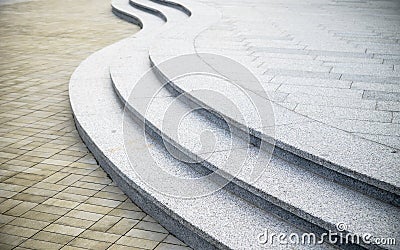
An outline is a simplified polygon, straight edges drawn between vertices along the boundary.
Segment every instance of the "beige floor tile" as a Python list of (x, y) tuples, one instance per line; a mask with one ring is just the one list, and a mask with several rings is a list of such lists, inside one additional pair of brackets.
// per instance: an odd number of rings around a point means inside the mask
[(13, 208), (22, 202), (22, 201), (10, 199), (8, 199), (6, 200), (1, 203), (0, 204), (0, 213), (3, 213)]
[(102, 214), (90, 212), (78, 210), (74, 209), (67, 213), (65, 216), (81, 219), (93, 221), (97, 221), (103, 217), (104, 215)]
[(118, 234), (123, 235), (128, 232), (132, 228), (139, 223), (139, 220), (124, 218), (123, 217), (120, 221), (110, 228), (107, 232), (110, 233)]
[(19, 216), (30, 210), (36, 206), (37, 206), (37, 203), (34, 203), (25, 201), (20, 203), (16, 206), (4, 213), (7, 215), (15, 216)]
[(57, 194), (53, 196), (53, 198), (65, 200), (71, 201), (78, 202), (80, 203), (85, 201), (91, 197), (88, 196), (80, 195), (76, 194), (73, 194), (65, 192), (61, 192)]
[(84, 229), (76, 227), (74, 227), (58, 224), (52, 224), (43, 229), (43, 231), (44, 231), (56, 233), (69, 235), (74, 236), (78, 236), (82, 231), (83, 233)]
[(17, 185), (26, 186), (28, 187), (33, 185), (37, 183), (39, 181), (35, 180), (31, 180), (18, 178), (14, 176), (10, 178), (5, 180), (4, 183), (8, 183)]
[(50, 224), (49, 222), (39, 221), (40, 220), (35, 220), (19, 217), (10, 222), (9, 225), (13, 225), (16, 226), (29, 228), (41, 230), (42, 229)]
[(111, 244), (112, 243), (102, 242), (104, 241), (93, 240), (81, 238), (78, 237), (71, 241), (68, 245), (72, 246), (79, 247), (87, 249), (100, 250), (104, 250), (108, 248)]
[(150, 231), (165, 233), (167, 233), (169, 232), (160, 225), (161, 224), (155, 223), (150, 222), (142, 221), (136, 225), (135, 228)]
[(47, 197), (51, 197), (57, 194), (58, 192), (56, 191), (45, 189), (33, 187), (31, 187), (29, 188), (24, 190), (23, 193), (29, 194), (42, 196)]
[(162, 243), (160, 244), (154, 249), (159, 250), (186, 250), (190, 249), (190, 248), (183, 246), (179, 245), (175, 245), (166, 243)]
[(106, 215), (103, 217), (90, 227), (90, 229), (98, 231), (105, 232), (108, 230), (118, 222), (118, 221), (122, 219), (119, 217)]
[(42, 249), (51, 250), (60, 249), (63, 245), (46, 241), (37, 240), (33, 239), (29, 239), (23, 243), (19, 246), (24, 247), (25, 247), (29, 249)]
[(5, 244), (4, 244), (0, 242), (0, 249), (5, 250), (17, 249), (18, 248), (14, 248), (16, 247), (11, 245)]
[(71, 241), (74, 237), (69, 235), (53, 233), (51, 232), (41, 231), (39, 232), (33, 236), (32, 235), (32, 239), (42, 240), (43, 241), (47, 241), (64, 245)]
[(76, 187), (69, 187), (65, 189), (64, 192), (74, 194), (87, 196), (91, 196), (97, 193), (97, 191), (95, 190), (82, 188)]
[(160, 233), (143, 230), (134, 228), (127, 232), (126, 235), (127, 236), (138, 238), (146, 239), (148, 240), (159, 241), (159, 242), (164, 240), (168, 235), (167, 233)]
[(130, 210), (121, 209), (115, 208), (108, 214), (111, 215), (118, 216), (128, 218), (138, 219), (139, 220), (145, 217), (147, 215), (143, 212), (141, 212)]
[(101, 206), (84, 203), (82, 204), (81, 204), (75, 208), (77, 210), (81, 210), (89, 212), (105, 214), (108, 214), (113, 208)]
[(128, 200), (127, 200), (120, 204), (117, 208), (125, 210), (141, 212), (143, 211), (137, 206), (133, 203), (132, 202), (129, 198)]
[(94, 224), (94, 221), (87, 220), (79, 218), (80, 219), (66, 216), (64, 216), (60, 218), (54, 223), (70, 226), (77, 227), (85, 229), (89, 228), (90, 226)]
[(185, 246), (185, 244), (181, 241), (175, 237), (170, 234), (162, 241), (165, 243), (173, 244), (176, 245), (180, 245)]
[(42, 203), (48, 199), (49, 199), (49, 197), (37, 195), (25, 193), (19, 193), (15, 195), (11, 198), (25, 202), (38, 203)]
[(15, 219), (16, 217), (3, 214), (0, 214), (0, 226), (4, 224), (6, 224)]
[(2, 233), (0, 233), (0, 242), (6, 243), (7, 245), (16, 246), (25, 241), (27, 238), (19, 236), (13, 235)]
[(109, 207), (114, 208), (121, 204), (123, 202), (109, 199), (98, 198), (96, 197), (90, 197), (86, 202), (86, 203), (96, 205)]
[(56, 221), (57, 219), (61, 217), (61, 215), (59, 215), (47, 213), (35, 211), (29, 211), (22, 215), (21, 216), (21, 217), (31, 219), (43, 221), (47, 222), (51, 222), (49, 223)]
[(122, 236), (116, 243), (122, 245), (136, 247), (138, 247), (146, 249), (152, 249), (157, 246), (158, 242), (149, 240), (131, 237), (126, 236)]
[(39, 205), (33, 208), (32, 210), (35, 211), (42, 212), (50, 214), (60, 215), (64, 215), (72, 209), (62, 207), (49, 205), (45, 204), (39, 204)]
[(23, 237), (28, 238), (35, 234), (35, 233), (39, 231), (35, 229), (26, 228), (10, 225), (5, 225), (0, 228), (0, 233), (6, 234)]
[(97, 231), (89, 230), (87, 230), (85, 231), (79, 235), (79, 237), (94, 240), (104, 241), (106, 242), (113, 243), (118, 240), (121, 236), (121, 235), (114, 234), (101, 232)]
[(120, 245), (116, 244), (111, 245), (108, 249), (109, 250), (141, 250), (144, 248), (140, 248), (129, 246)]
[(42, 203), (48, 205), (59, 207), (72, 209), (76, 207), (81, 203), (79, 202), (78, 202), (67, 200), (58, 199), (54, 198), (51, 198)]

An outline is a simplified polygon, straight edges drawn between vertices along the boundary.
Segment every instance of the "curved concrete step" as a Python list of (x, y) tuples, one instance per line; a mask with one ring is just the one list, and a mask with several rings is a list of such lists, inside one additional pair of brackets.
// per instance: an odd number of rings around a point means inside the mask
[(131, 1), (133, 0), (129, 0), (129, 4), (133, 7), (139, 10), (141, 10), (149, 13), (159, 17), (160, 18), (165, 22), (167, 22), (167, 18), (162, 12), (155, 8), (150, 5), (154, 5), (154, 4), (148, 1), (137, 0)]
[(120, 0), (112, 0), (111, 3), (112, 12), (118, 17), (124, 20), (137, 25), (141, 28), (143, 28), (143, 24), (140, 18), (135, 15), (137, 13), (132, 13), (129, 7), (129, 4), (127, 7), (126, 2), (127, 1)]
[(133, 7), (129, 4), (129, 0), (112, 0), (111, 3), (112, 12), (118, 17), (122, 19), (137, 25), (143, 29), (145, 25), (149, 26), (149, 29), (145, 29), (141, 31), (141, 35), (154, 32), (160, 28), (165, 22), (157, 18), (155, 18), (151, 15), (147, 13)]
[[(176, 198), (157, 192), (146, 184), (134, 170), (136, 165), (142, 165), (144, 169), (151, 169), (150, 165), (155, 163), (143, 162), (143, 156), (150, 148), (152, 153), (158, 155), (156, 162), (177, 175), (192, 178), (199, 176), (189, 167), (172, 158), (162, 147), (151, 138), (145, 135), (141, 127), (128, 117), (124, 117), (124, 110), (114, 93), (108, 73), (109, 62), (114, 58), (123, 56), (126, 51), (123, 47), (128, 48), (135, 43), (140, 43), (139, 47), (149, 42), (149, 33), (141, 33), (107, 47), (95, 53), (82, 62), (71, 77), (70, 86), (70, 95), (71, 105), (78, 130), (86, 144), (103, 167), (117, 184), (140, 206), (170, 231), (191, 246), (200, 249), (228, 248), (235, 249), (254, 249), (263, 248), (258, 242), (258, 235), (266, 229), (276, 232), (301, 234), (305, 233), (248, 203), (226, 191), (220, 190), (210, 195), (193, 199), (186, 199)], [(124, 142), (127, 138), (124, 132), (128, 133), (128, 140), (135, 145), (136, 150), (132, 151), (134, 161), (130, 161), (124, 147)], [(215, 184), (209, 182), (204, 182), (201, 187), (206, 191)], [(331, 249), (329, 245), (325, 244), (311, 247), (314, 249)], [(276, 249), (288, 249), (283, 245), (276, 245)], [(310, 247), (300, 246), (297, 249), (309, 249)], [(131, 55), (135, 56), (135, 51), (131, 51)]]
[(191, 16), (191, 11), (183, 5), (179, 3), (166, 0), (148, 0), (154, 2), (156, 2), (155, 3), (171, 7), (181, 11), (187, 15), (187, 16)]
[[(400, 154), (391, 148), (353, 135), (298, 114), (280, 105), (274, 105), (275, 121), (274, 134), (270, 134), (269, 126), (261, 127), (256, 122), (248, 124), (236, 119), (236, 113), (228, 109), (223, 110), (219, 105), (218, 101), (213, 101), (205, 96), (198, 96), (191, 94), (193, 87), (200, 85), (203, 80), (195, 77), (186, 81), (172, 81), (178, 72), (176, 68), (161, 67), (163, 62), (172, 58), (178, 58), (176, 63), (178, 64), (179, 57), (187, 53), (198, 53), (200, 60), (184, 67), (187, 72), (187, 67), (194, 66), (191, 70), (195, 72), (200, 64), (206, 64), (220, 74), (232, 76), (232, 70), (228, 67), (222, 67), (213, 63), (212, 59), (204, 58), (193, 46), (193, 42), (196, 36), (206, 28), (211, 22), (204, 24), (199, 20), (207, 20), (208, 12), (201, 6), (189, 2), (187, 6), (192, 10), (193, 14), (186, 26), (181, 26), (171, 32), (160, 34), (159, 39), (150, 49), (150, 58), (161, 80), (170, 81), (170, 85), (179, 93), (184, 93), (188, 101), (216, 113), (243, 134), (250, 134), (256, 142), (261, 140), (267, 142), (274, 140), (277, 146), (283, 154), (290, 153), (317, 164), (316, 172), (359, 191), (398, 206), (400, 205), (400, 173), (398, 169), (400, 162)], [(244, 89), (248, 90), (254, 100), (264, 99), (269, 100), (268, 95), (264, 94), (264, 90), (251, 82), (242, 82), (239, 75), (236, 82)], [(185, 36), (184, 40), (177, 39), (183, 32)], [(247, 119), (251, 121), (253, 117), (250, 112)], [(184, 65), (186, 60), (182, 59), (180, 63)], [(213, 88), (218, 90), (216, 83)], [(165, 51), (165, 47), (170, 48)]]
[[(152, 135), (156, 136), (162, 144), (166, 144), (170, 152), (177, 158), (183, 155), (190, 158), (192, 163), (199, 163), (205, 169), (197, 170), (204, 174), (216, 171), (221, 171), (220, 176), (227, 179), (227, 183), (232, 180), (227, 189), (251, 203), (268, 211), (272, 211), (282, 218), (286, 219), (308, 231), (337, 232), (336, 225), (344, 223), (348, 226), (348, 232), (362, 236), (368, 233), (377, 238), (387, 236), (399, 239), (400, 235), (395, 229), (400, 218), (400, 210), (396, 207), (357, 192), (311, 172), (307, 163), (297, 158), (293, 158), (289, 161), (261, 150), (253, 145), (249, 147), (247, 142), (229, 132), (218, 124), (211, 122), (200, 107), (189, 106), (173, 92), (169, 91), (170, 86), (166, 83), (159, 82), (154, 72), (148, 72), (144, 78), (132, 88), (132, 76), (136, 75), (136, 71), (130, 71), (136, 60), (127, 58), (114, 63), (110, 70), (113, 84), (116, 91), (121, 100), (137, 119), (143, 122)], [(212, 132), (212, 136), (200, 138), (203, 131)], [(392, 218), (388, 222), (385, 218)], [(212, 138), (216, 140), (215, 145)]]
[[(186, 133), (178, 135), (162, 126), (169, 123), (162, 116), (166, 109), (175, 100), (176, 89), (166, 88), (161, 88), (162, 84), (158, 80), (153, 71), (146, 75), (144, 88), (139, 89), (133, 84), (141, 80), (137, 69), (144, 68), (137, 65), (142, 56), (127, 57), (114, 62), (110, 68), (114, 89), (124, 103), (128, 100), (127, 107), (140, 121), (145, 121), (148, 130), (153, 136), (166, 139), (168, 143), (178, 151), (196, 161), (202, 162), (204, 173), (208, 171), (223, 170), (223, 176), (236, 177), (228, 187), (231, 192), (268, 211), (275, 211), (275, 214), (292, 222), (310, 231), (325, 232), (329, 230), (336, 232), (336, 225), (343, 222), (349, 225), (349, 232), (361, 235), (372, 231), (374, 236), (391, 235), (395, 233), (394, 224), (388, 226), (384, 219), (388, 216), (400, 217), (398, 209), (394, 207), (338, 185), (331, 181), (305, 170), (316, 166), (297, 157), (291, 158), (289, 162), (275, 155), (269, 164), (270, 155), (264, 152), (251, 165), (246, 162), (247, 167), (256, 166), (268, 166), (262, 176), (254, 182), (248, 175), (233, 173), (236, 169), (231, 169), (235, 162), (225, 162), (221, 159), (226, 158), (231, 135), (214, 123), (198, 114), (194, 114), (181, 130)], [(214, 154), (210, 158), (206, 158), (210, 152), (195, 152), (192, 147), (198, 145), (192, 136), (197, 132), (206, 129), (213, 132), (219, 140)], [(247, 146), (241, 139), (235, 138), (230, 148), (239, 154), (250, 153), (245, 150)], [(189, 112), (190, 108), (183, 103), (173, 106), (170, 114), (183, 114)], [(251, 156), (257, 155), (258, 151), (257, 147), (251, 147), (250, 152)], [(351, 207), (346, 207), (349, 200), (354, 200)], [(153, 94), (160, 88), (162, 89), (154, 99)], [(371, 207), (373, 211), (372, 214), (380, 214), (378, 218), (371, 216)], [(178, 138), (188, 139), (182, 143)], [(149, 100), (157, 100), (150, 105), (149, 105)], [(375, 228), (371, 229), (370, 225), (374, 224)], [(134, 86), (133, 95), (130, 95)], [(202, 87), (206, 83), (202, 81)], [(305, 195), (309, 199), (303, 199)], [(382, 210), (388, 212), (382, 214)], [(190, 53), (190, 48), (186, 51)], [(341, 197), (340, 202), (337, 197)]]

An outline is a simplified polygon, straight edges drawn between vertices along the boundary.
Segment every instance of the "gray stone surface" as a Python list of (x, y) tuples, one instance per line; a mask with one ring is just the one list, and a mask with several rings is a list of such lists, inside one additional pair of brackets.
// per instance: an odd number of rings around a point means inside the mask
[[(257, 242), (257, 235), (265, 228), (279, 232), (299, 232), (292, 225), (253, 205), (258, 204), (253, 198), (257, 196), (285, 211), (321, 228), (335, 230), (335, 224), (345, 222), (351, 232), (373, 234), (378, 237), (399, 237), (396, 223), (400, 218), (398, 208), (350, 189), (311, 171), (304, 159), (288, 162), (276, 156), (269, 162), (270, 155), (253, 147), (246, 151), (247, 144), (233, 137), (207, 117), (195, 113), (185, 116), (177, 132), (175, 126), (168, 127), (190, 110), (187, 105), (189, 100), (219, 112), (236, 128), (243, 130), (252, 129), (250, 133), (266, 141), (274, 136), (278, 147), (312, 161), (342, 177), (349, 176), (360, 183), (373, 186), (379, 191), (399, 194), (399, 155), (396, 151), (398, 134), (397, 89), (394, 85), (400, 76), (393, 61), (398, 59), (398, 27), (389, 25), (400, 22), (394, 11), (400, 9), (397, 3), (368, 1), (359, 3), (326, 1), (320, 2), (274, 1), (241, 3), (234, 1), (205, 1), (206, 5), (189, 1), (184, 4), (193, 12), (189, 20), (165, 7), (156, 8), (166, 15), (168, 22), (164, 25), (148, 15), (137, 13), (137, 17), (145, 28), (138, 36), (126, 39), (95, 54), (82, 63), (70, 80), (71, 103), (80, 132), (103, 166), (126, 191), (167, 228), (194, 247), (263, 248)], [(261, 120), (268, 123), (262, 126), (251, 106), (238, 90), (227, 85), (223, 81), (191, 76), (171, 84), (177, 91), (189, 93), (199, 87), (217, 90), (233, 102), (240, 112), (231, 109), (228, 104), (211, 95), (193, 94), (186, 101), (175, 103), (170, 91), (163, 89), (153, 98), (158, 78), (152, 73), (145, 79), (149, 84), (135, 92), (135, 85), (150, 66), (147, 54), (163, 76), (169, 78), (174, 70), (190, 69), (191, 61), (172, 68), (158, 64), (165, 60), (187, 53), (221, 53), (247, 66), (262, 82), (261, 89), (251, 82), (241, 85), (255, 102), (269, 104), (261, 107)], [(174, 182), (164, 177), (164, 173), (181, 177), (201, 179), (199, 173), (176, 159), (157, 142), (145, 134), (139, 123), (126, 118), (127, 108), (139, 119), (145, 119), (153, 130), (152, 136), (162, 135), (181, 152), (204, 161), (203, 166), (219, 169), (236, 176), (234, 184), (240, 189), (233, 194), (223, 189), (206, 196), (190, 199), (175, 198), (153, 189), (140, 176), (147, 175), (167, 189), (180, 191), (186, 188), (186, 181)], [(217, 184), (208, 180), (199, 184), (192, 192), (208, 192)], [(249, 179), (248, 172), (266, 166), (259, 180)], [(127, 15), (129, 4), (121, 0), (116, 0), (112, 3)], [(243, 156), (247, 156), (240, 174), (235, 173), (235, 165)], [(224, 72), (233, 73), (235, 80), (242, 80), (233, 67)], [(274, 111), (274, 121), (268, 124), (270, 112), (269, 103)], [(203, 141), (201, 130), (215, 133), (213, 138), (206, 134)], [(129, 102), (125, 112), (118, 99)], [(204, 68), (212, 66), (212, 61), (196, 65)], [(378, 9), (385, 12), (379, 16), (370, 13)], [(153, 172), (156, 165), (162, 169), (162, 173)], [(129, 152), (125, 150), (124, 140), (130, 145)], [(168, 119), (162, 116), (171, 108)], [(250, 194), (239, 194), (243, 188)], [(366, 23), (372, 19), (377, 21), (371, 25)], [(324, 244), (315, 248), (330, 248)], [(149, 150), (153, 161), (148, 161)], [(311, 247), (300, 245), (298, 249)], [(352, 22), (357, 17), (360, 23)], [(233, 158), (226, 157), (233, 152)], [(275, 246), (284, 249), (288, 246)], [(108, 71), (109, 66), (113, 83)]]
[[(132, 98), (128, 93), (120, 96), (134, 112), (134, 114), (150, 123), (153, 129), (161, 137), (166, 139), (177, 148), (191, 157), (193, 161), (201, 160), (203, 165), (213, 171), (217, 169), (235, 177), (234, 183), (248, 191), (262, 197), (266, 202), (270, 202), (289, 211), (294, 215), (328, 230), (335, 230), (335, 225), (342, 222), (349, 226), (348, 230), (359, 235), (372, 232), (376, 235), (390, 235), (396, 238), (400, 236), (395, 231), (397, 220), (400, 220), (400, 213), (397, 208), (353, 191), (323, 177), (305, 170), (300, 166), (288, 162), (275, 156), (271, 160), (271, 155), (265, 152), (261, 152), (255, 147), (248, 148), (247, 143), (236, 138), (236, 136), (219, 127), (200, 114), (194, 111), (182, 101), (177, 101), (175, 97), (167, 96), (162, 91), (160, 95), (155, 95), (153, 101), (142, 97)], [(131, 82), (121, 76), (118, 81), (113, 79), (114, 87), (122, 89)], [(121, 60), (119, 65), (135, 65), (134, 60)], [(214, 138), (200, 138), (204, 131), (211, 132)], [(181, 86), (191, 84), (191, 80), (183, 77)], [(145, 86), (157, 85), (162, 86), (161, 82), (146, 82)], [(377, 119), (391, 119), (391, 115), (380, 116), (379, 112)], [(348, 110), (336, 109), (338, 114), (346, 114)], [(207, 89), (207, 81), (204, 77), (201, 86)], [(245, 199), (252, 200), (251, 196), (242, 194)], [(133, 75), (130, 71), (126, 70), (123, 75)], [(260, 170), (260, 175), (253, 175)], [(393, 220), (385, 220), (391, 216)], [(359, 114), (361, 119), (363, 114)], [(179, 124), (174, 123), (179, 120)], [(120, 93), (125, 92), (116, 90)]]
[[(341, 41), (349, 37), (382, 37), (377, 34), (369, 32), (362, 32), (363, 26), (349, 32), (338, 31), (340, 26), (349, 27), (349, 17), (353, 18), (357, 13), (350, 4), (337, 5), (334, 13), (328, 8), (335, 8), (327, 3), (328, 9), (319, 9), (319, 5), (308, 3), (298, 5), (289, 3), (282, 4), (274, 1), (269, 1), (262, 4), (255, 4), (244, 7), (238, 3), (226, 5), (222, 2), (216, 7), (225, 15), (221, 22), (225, 25), (217, 24), (196, 36), (195, 43), (196, 51), (201, 52), (218, 51), (224, 55), (240, 61), (251, 61), (251, 58), (243, 60), (243, 55), (253, 56), (255, 61), (262, 60), (278, 63), (276, 67), (271, 62), (272, 68), (263, 68), (264, 63), (256, 67), (252, 64), (246, 64), (257, 76), (262, 72), (276, 77), (313, 78), (309, 85), (291, 84), (282, 84), (277, 88), (271, 87), (285, 99), (269, 99), (276, 102), (291, 104), (286, 106), (292, 109), (300, 105), (304, 105), (296, 111), (320, 123), (313, 123), (313, 126), (328, 126), (326, 141), (321, 142), (321, 136), (317, 132), (304, 133), (305, 138), (298, 138), (303, 133), (296, 133), (296, 137), (291, 138), (286, 135), (282, 138), (276, 137), (282, 146), (297, 144), (295, 152), (302, 156), (320, 162), (328, 161), (336, 164), (334, 154), (338, 155), (353, 154), (358, 162), (343, 161), (343, 165), (336, 169), (347, 169), (347, 174), (356, 178), (357, 174), (353, 176), (354, 171), (365, 174), (366, 179), (371, 179), (381, 180), (373, 184), (385, 189), (379, 182), (386, 178), (387, 184), (392, 185), (391, 192), (398, 192), (397, 177), (390, 174), (384, 177), (383, 172), (390, 173), (395, 173), (399, 164), (397, 155), (383, 152), (391, 152), (393, 143), (387, 144), (387, 148), (381, 146), (383, 140), (371, 141), (372, 136), (368, 140), (364, 137), (351, 136), (353, 144), (343, 144), (340, 140), (347, 137), (346, 133), (356, 133), (355, 124), (366, 121), (378, 126), (392, 135), (396, 135), (394, 126), (390, 124), (393, 119), (393, 113), (377, 109), (377, 101), (381, 99), (393, 101), (396, 97), (396, 92), (375, 92), (362, 88), (345, 87), (360, 75), (358, 82), (366, 82), (369, 89), (374, 87), (367, 82), (376, 83), (383, 79), (373, 73), (369, 74), (364, 71), (364, 65), (387, 72), (384, 83), (396, 79), (389, 67), (379, 64), (373, 54), (366, 53), (366, 49), (359, 49), (357, 45)], [(327, 72), (290, 68), (291, 63), (296, 60), (304, 64), (310, 60), (307, 56), (343, 58), (341, 61), (323, 62), (329, 65), (351, 64), (353, 72), (349, 75), (352, 80), (342, 79), (342, 73)], [(270, 53), (283, 54), (301, 56), (289, 59), (287, 69), (280, 67), (277, 59), (265, 57), (259, 51)], [(374, 164), (377, 159), (363, 158), (364, 153), (370, 150), (375, 141), (378, 145), (374, 149), (376, 154), (383, 153), (386, 155)], [(303, 95), (299, 100), (304, 100), (305, 95), (309, 95), (318, 100), (307, 104), (321, 104), (317, 106), (294, 102), (296, 95)], [(260, 40), (267, 37), (278, 40), (283, 37), (285, 42), (280, 46), (275, 43), (267, 41), (267, 46), (260, 47)], [(204, 45), (211, 39), (223, 40), (223, 51), (216, 42), (214, 50)], [(161, 62), (157, 47), (157, 45), (150, 50), (152, 61)], [(323, 79), (321, 85), (326, 84), (327, 80), (336, 80), (336, 86), (314, 86), (318, 79)], [(339, 15), (340, 22), (333, 23), (326, 19), (326, 15)], [(379, 18), (368, 13), (361, 12), (359, 19)], [(374, 165), (381, 165), (381, 174), (368, 170)], [(247, 47), (241, 54), (237, 43), (242, 40)], [(287, 46), (299, 44), (307, 44), (306, 49), (292, 48)], [(226, 50), (226, 43), (230, 40), (234, 42), (232, 50)], [(286, 110), (282, 109), (289, 124), (292, 115)], [(379, 133), (380, 128), (374, 127), (369, 133)], [(247, 39), (259, 44), (256, 50)], [(305, 30), (315, 32), (312, 37), (306, 34)], [(391, 10), (384, 9), (389, 15), (393, 15)], [(320, 161), (310, 155), (321, 156)], [(231, 23), (231, 28), (227, 30), (226, 23)], [(347, 126), (343, 126), (339, 121), (345, 121)], [(314, 36), (319, 36), (319, 40), (315, 42)], [(399, 22), (396, 17), (390, 22)], [(335, 14), (343, 10), (347, 10), (342, 14)], [(302, 141), (307, 143), (298, 143), (294, 140)], [(291, 15), (297, 13), (302, 10), (300, 15)], [(269, 13), (267, 20), (264, 13)], [(285, 97), (284, 92), (290, 94)], [(178, 50), (175, 55), (180, 55)], [(349, 103), (348, 108), (344, 103)], [(245, 28), (251, 26), (251, 30)], [(313, 109), (319, 109), (317, 113)], [(164, 42), (169, 43), (167, 38)], [(273, 45), (277, 47), (267, 47)]]
[[(130, 139), (137, 144), (137, 151), (132, 152), (136, 157), (136, 162), (130, 163), (124, 149), (123, 140), (123, 108), (114, 92), (110, 79), (104, 78), (109, 66), (108, 62), (115, 56), (122, 56), (123, 46), (128, 46), (139, 39), (146, 39), (141, 31), (135, 39), (128, 38), (106, 48), (94, 54), (84, 61), (73, 74), (70, 84), (70, 91), (71, 105), (74, 112), (79, 131), (85, 141), (104, 167), (132, 198), (137, 198), (137, 203), (142, 205), (145, 210), (156, 218), (168, 229), (173, 231), (185, 241), (197, 248), (207, 249), (211, 246), (236, 249), (250, 248), (255, 249), (262, 248), (257, 241), (257, 236), (266, 228), (274, 232), (301, 233), (299, 230), (269, 214), (236, 197), (227, 191), (221, 190), (209, 196), (195, 199), (183, 199), (170, 197), (157, 192), (146, 186), (133, 170), (131, 164), (143, 164), (142, 157), (148, 146), (153, 144), (153, 152), (160, 157), (155, 158), (157, 162), (176, 174), (187, 177), (196, 177), (196, 173), (188, 167), (174, 159), (161, 147), (154, 143), (148, 138), (149, 144), (144, 144), (144, 134), (139, 125), (133, 122), (124, 123), (130, 132)], [(331, 249), (327, 244), (313, 247), (317, 249)], [(274, 245), (278, 249), (286, 249), (285, 245)], [(205, 183), (203, 188), (207, 190), (212, 183)], [(309, 249), (309, 246), (299, 246), (300, 249)], [(196, 235), (204, 240), (195, 240)], [(183, 228), (189, 230), (184, 232)]]

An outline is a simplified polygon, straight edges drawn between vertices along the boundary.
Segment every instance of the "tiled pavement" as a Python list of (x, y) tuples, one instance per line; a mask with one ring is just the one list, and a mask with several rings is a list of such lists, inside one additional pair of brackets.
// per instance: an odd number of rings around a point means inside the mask
[[(223, 22), (200, 34), (196, 39), (197, 50), (229, 56), (241, 61), (259, 77), (272, 100), (296, 112), (315, 120), (368, 140), (391, 147), (397, 152), (400, 147), (400, 16), (400, 2), (395, 0), (381, 1), (372, 0), (362, 1), (340, 1), (332, 0), (310, 1), (286, 1), (267, 0), (263, 1), (251, 1), (245, 6), (239, 1), (212, 1), (224, 13)], [(226, 34), (227, 39), (220, 40), (214, 39), (215, 34)]]
[(136, 31), (136, 27), (121, 21), (112, 15), (108, 0), (61, 1), (55, 0), (27, 2), (1, 6), (0, 11), (0, 84), (1, 88), (0, 97), (1, 108), (0, 119), (0, 249), (165, 249), (184, 249), (183, 244), (137, 207), (117, 188), (98, 165), (78, 136), (72, 117), (68, 97), (68, 84), (70, 75), (81, 61), (96, 50), (130, 35)]

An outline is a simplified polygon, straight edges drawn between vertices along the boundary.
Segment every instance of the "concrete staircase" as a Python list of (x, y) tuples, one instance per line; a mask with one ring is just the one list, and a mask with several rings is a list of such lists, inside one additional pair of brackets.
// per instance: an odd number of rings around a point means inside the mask
[[(321, 244), (288, 244), (295, 249), (328, 249), (332, 248), (355, 249), (397, 249), (392, 245), (374, 245), (362, 241), (344, 244), (343, 238), (347, 233), (357, 235), (371, 234), (373, 238), (388, 237), (400, 239), (398, 224), (400, 220), (400, 186), (397, 179), (387, 177), (396, 171), (398, 161), (389, 150), (379, 150), (380, 158), (373, 154), (378, 146), (367, 141), (354, 138), (344, 132), (317, 122), (278, 105), (254, 82), (235, 74), (235, 62), (227, 59), (232, 69), (220, 63), (216, 57), (196, 50), (193, 41), (197, 35), (221, 19), (221, 13), (211, 5), (188, 1), (183, 4), (162, 0), (112, 0), (112, 11), (119, 17), (140, 26), (142, 30), (136, 34), (98, 51), (81, 63), (72, 76), (70, 82), (70, 100), (79, 133), (100, 164), (130, 198), (171, 232), (191, 247), (198, 249), (249, 249), (268, 248), (287, 249), (289, 245), (268, 242), (262, 245), (266, 231), (276, 233), (301, 235), (313, 232), (318, 238), (325, 233), (337, 233), (336, 243), (327, 239)], [(238, 85), (227, 85), (226, 80), (202, 75), (190, 75), (178, 80), (175, 76), (186, 72), (210, 72), (236, 78)], [(240, 109), (241, 117), (216, 95), (201, 91), (205, 89), (225, 94)], [(243, 95), (243, 90), (259, 110), (257, 114), (250, 110), (248, 100)], [(383, 166), (377, 172), (370, 165)], [(344, 145), (332, 151), (332, 145)], [(313, 134), (313, 145), (308, 139)]]

